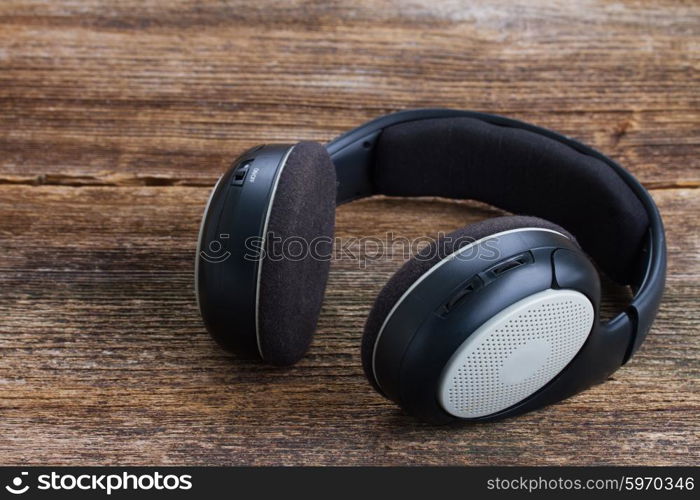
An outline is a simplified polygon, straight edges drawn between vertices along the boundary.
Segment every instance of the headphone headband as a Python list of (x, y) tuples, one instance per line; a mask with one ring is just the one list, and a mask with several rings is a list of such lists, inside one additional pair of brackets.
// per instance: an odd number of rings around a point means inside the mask
[[(625, 311), (603, 325), (613, 336), (629, 334), (633, 339), (624, 356), (625, 362), (643, 341), (659, 306), (665, 281), (666, 251), (663, 224), (655, 203), (644, 187), (627, 171), (607, 156), (574, 140), (546, 129), (496, 115), (445, 109), (421, 109), (390, 114), (363, 125), (333, 140), (327, 147), (336, 168), (338, 204), (377, 194), (400, 196), (436, 196), (477, 199), (511, 211), (541, 216), (560, 223), (572, 231), (603, 270), (617, 281), (631, 285), (636, 293)], [(590, 198), (590, 205), (584, 205), (584, 198)]]

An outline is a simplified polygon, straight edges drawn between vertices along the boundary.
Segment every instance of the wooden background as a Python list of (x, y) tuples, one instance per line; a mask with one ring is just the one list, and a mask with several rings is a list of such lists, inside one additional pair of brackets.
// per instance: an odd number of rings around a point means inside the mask
[[(0, 463), (13, 464), (698, 464), (700, 456), (699, 333), (700, 263), (700, 4), (696, 1), (475, 1), (397, 0), (255, 2), (175, 0), (4, 0), (0, 5)], [(200, 322), (192, 289), (192, 269), (198, 223), (211, 186), (239, 151), (259, 143), (327, 139), (385, 112), (429, 106), (464, 108), (504, 114), (549, 127), (596, 146), (624, 164), (650, 188), (668, 225), (669, 272), (666, 296), (656, 323), (640, 353), (608, 382), (560, 404), (517, 419), (458, 428), (436, 428), (415, 422), (372, 391), (360, 368), (359, 343), (364, 320), (378, 290), (402, 261), (400, 254), (367, 263), (335, 261), (315, 342), (308, 356), (296, 367), (282, 370), (232, 358), (213, 344)], [(380, 235), (389, 230), (410, 237), (450, 230), (498, 212), (474, 203), (376, 198), (341, 207), (337, 223), (339, 237)]]

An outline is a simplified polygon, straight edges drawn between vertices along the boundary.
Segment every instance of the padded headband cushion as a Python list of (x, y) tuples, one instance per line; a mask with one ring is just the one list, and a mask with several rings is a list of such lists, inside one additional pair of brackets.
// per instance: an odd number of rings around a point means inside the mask
[(479, 200), (515, 213), (542, 217), (568, 228), (577, 238), (583, 248), (612, 279), (624, 284), (631, 283), (648, 223), (648, 217), (639, 199), (609, 165), (556, 140), (528, 130), (495, 125), (478, 119), (459, 117), (413, 121), (392, 126), (384, 130), (377, 143), (373, 177), (377, 193), (398, 196), (438, 196)]
[(381, 328), (391, 309), (416, 280), (440, 261), (465, 245), (494, 234), (513, 229), (531, 227), (550, 229), (561, 233), (576, 242), (575, 238), (567, 231), (554, 223), (534, 217), (518, 216), (505, 216), (485, 220), (455, 231), (433, 242), (419, 252), (420, 258), (412, 258), (405, 263), (386, 284), (379, 294), (366, 322), (362, 343), (361, 354), (364, 371), (369, 381), (381, 392), (377, 386), (372, 371), (372, 356), (375, 342)]
[(268, 362), (279, 365), (293, 364), (302, 357), (310, 345), (320, 311), (328, 276), (334, 228), (336, 187), (335, 170), (326, 149), (318, 143), (302, 142), (294, 146), (280, 175), (269, 217), (266, 239), (266, 256), (262, 263), (260, 276), (258, 314), (258, 334), (263, 358)]

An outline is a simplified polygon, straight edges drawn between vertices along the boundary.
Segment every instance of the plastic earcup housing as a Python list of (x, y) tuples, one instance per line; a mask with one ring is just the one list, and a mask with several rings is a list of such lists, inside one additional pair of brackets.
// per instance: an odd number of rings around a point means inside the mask
[(295, 145), (266, 145), (249, 150), (236, 159), (215, 187), (202, 222), (195, 271), (196, 288), (201, 313), (209, 334), (222, 346), (245, 357), (258, 357), (274, 365), (289, 365), (299, 360), (309, 347), (322, 303), (331, 257), (335, 210), (335, 171), (325, 147), (317, 143), (303, 142)]
[[(550, 401), (558, 400), (558, 394), (550, 393), (548, 398), (540, 398), (549, 391), (553, 381), (565, 374), (596, 329), (600, 296), (600, 285), (596, 270), (574, 241), (563, 229), (537, 219), (513, 217), (496, 224), (491, 220), (492, 230), (470, 231), (479, 238), (469, 246), (471, 252), (466, 258), (444, 257), (410, 283), (383, 319), (376, 334), (372, 334), (373, 323), (368, 320), (363, 361), (371, 381), (380, 392), (397, 403), (410, 414), (431, 422), (441, 423), (459, 420), (491, 420), (514, 414), (533, 400)], [(473, 333), (513, 305), (546, 292), (559, 290), (576, 292), (589, 303), (591, 315), (589, 328), (577, 338), (583, 344), (571, 352), (566, 366), (546, 380), (538, 379), (541, 386), (530, 392), (506, 407), (484, 406), (499, 409), (490, 413), (467, 417), (451, 414), (440, 401), (440, 389), (444, 374), (451, 360)], [(553, 266), (556, 252), (569, 252), (575, 264), (557, 273)], [(474, 371), (494, 362), (495, 357), (486, 351), (475, 357)], [(480, 392), (481, 387), (467, 387), (465, 391)], [(370, 335), (374, 335), (374, 345), (368, 349)], [(551, 362), (544, 356), (541, 361), (543, 367)], [(408, 273), (412, 264), (398, 272)], [(551, 328), (542, 334), (556, 335)], [(505, 363), (507, 356), (497, 357)], [(489, 252), (477, 251), (489, 248)]]

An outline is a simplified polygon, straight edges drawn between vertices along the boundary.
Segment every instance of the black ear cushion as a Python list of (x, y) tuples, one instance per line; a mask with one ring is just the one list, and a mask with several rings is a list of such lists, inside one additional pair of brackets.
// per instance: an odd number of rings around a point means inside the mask
[(294, 146), (280, 175), (270, 212), (265, 243), (266, 254), (261, 263), (258, 305), (258, 335), (263, 360), (276, 365), (289, 365), (298, 361), (308, 349), (317, 324), (328, 276), (334, 230), (336, 187), (335, 169), (325, 148), (315, 142), (302, 142)]
[(376, 338), (386, 318), (393, 307), (401, 297), (419, 277), (443, 259), (466, 244), (494, 234), (513, 229), (531, 227), (550, 229), (562, 233), (575, 242), (575, 238), (567, 231), (558, 225), (540, 218), (525, 216), (505, 216), (481, 221), (451, 233), (433, 242), (418, 253), (421, 258), (411, 258), (395, 273), (380, 292), (366, 322), (362, 341), (361, 354), (365, 374), (374, 387), (379, 391), (372, 369), (372, 357)]

